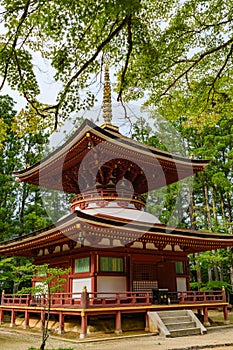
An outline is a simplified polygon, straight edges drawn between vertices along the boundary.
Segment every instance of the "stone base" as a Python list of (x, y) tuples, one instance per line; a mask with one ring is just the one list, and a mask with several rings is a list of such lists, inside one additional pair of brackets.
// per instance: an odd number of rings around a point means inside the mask
[(224, 320), (224, 324), (230, 324), (230, 320)]
[(79, 338), (82, 339), (86, 338), (86, 334), (83, 334), (81, 332)]

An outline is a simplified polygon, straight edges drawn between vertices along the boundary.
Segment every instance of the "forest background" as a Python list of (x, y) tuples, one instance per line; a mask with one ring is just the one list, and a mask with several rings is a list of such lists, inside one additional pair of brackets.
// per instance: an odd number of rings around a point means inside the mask
[[(114, 75), (114, 91), (123, 109), (128, 101), (143, 101), (143, 108), (147, 110), (148, 120), (139, 117), (132, 121), (126, 111), (125, 117), (131, 127), (131, 137), (152, 146), (197, 159), (210, 159), (205, 173), (199, 173), (192, 180), (150, 193), (147, 210), (158, 216), (162, 223), (200, 230), (233, 234), (232, 194), (233, 134), (233, 13), (231, 0), (166, 0), (162, 1), (148, 0), (98, 0), (73, 1), (69, 0), (0, 0), (0, 23), (4, 29), (0, 39), (0, 235), (2, 241), (23, 235), (46, 226), (51, 222), (42, 199), (43, 193), (34, 186), (16, 182), (11, 173), (33, 164), (42, 158), (49, 136), (72, 115), (81, 123), (82, 110), (90, 109), (95, 104), (97, 92), (103, 88), (103, 66), (108, 65)], [(220, 288), (224, 284), (229, 291), (233, 291), (233, 262), (232, 249), (207, 252), (190, 257), (192, 288)], [(58, 83), (58, 92), (51, 103), (45, 103), (40, 97), (48, 91), (41, 91), (41, 78), (44, 74), (35, 57), (39, 58), (53, 75), (53, 81)], [(1, 288), (11, 292), (14, 285), (9, 266), (2, 261), (1, 267), (2, 277)], [(67, 207), (67, 201), (56, 192), (48, 194), (54, 213), (58, 214), (61, 206)], [(14, 99), (5, 93), (6, 87), (18, 92), (25, 102), (25, 108), (16, 111)], [(25, 259), (15, 258), (14, 265), (25, 265)], [(175, 131), (178, 136), (168, 141)]]

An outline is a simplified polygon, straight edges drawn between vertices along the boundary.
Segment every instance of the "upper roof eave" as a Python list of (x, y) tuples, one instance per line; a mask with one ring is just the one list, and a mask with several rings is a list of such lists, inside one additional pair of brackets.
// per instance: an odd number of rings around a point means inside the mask
[(203, 160), (191, 159), (181, 156), (164, 151), (142, 144), (123, 135), (116, 131), (99, 127), (88, 119), (85, 119), (83, 123), (77, 130), (64, 144), (60, 146), (45, 157), (44, 157), (42, 161), (34, 164), (28, 168), (18, 171), (16, 171), (12, 174), (20, 179), (40, 169), (40, 170), (58, 157), (59, 155), (67, 153), (71, 147), (72, 147), (82, 139), (87, 132), (91, 132), (103, 138), (104, 141), (109, 141), (116, 142), (122, 146), (129, 148), (138, 152), (141, 152), (152, 158), (163, 159), (173, 162), (178, 163), (196, 168), (197, 167), (203, 170), (209, 164), (209, 160)]

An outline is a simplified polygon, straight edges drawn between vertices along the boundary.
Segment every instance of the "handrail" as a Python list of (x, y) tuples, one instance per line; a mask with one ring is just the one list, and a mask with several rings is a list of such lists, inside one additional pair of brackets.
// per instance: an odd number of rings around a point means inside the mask
[(78, 206), (82, 209), (85, 209), (91, 202), (97, 203), (101, 206), (106, 206), (109, 202), (113, 201), (117, 203), (121, 206), (125, 206), (129, 202), (134, 204), (137, 208), (141, 210), (145, 205), (146, 201), (141, 195), (134, 193), (133, 196), (131, 192), (123, 191), (116, 192), (108, 190), (102, 190), (99, 192), (94, 191), (92, 192), (86, 192), (78, 195), (72, 198), (71, 207), (71, 211), (75, 210), (76, 206)]
[[(75, 293), (65, 292), (52, 293), (50, 297), (50, 303), (51, 307), (59, 306), (68, 307), (73, 306), (87, 308), (100, 306), (105, 307), (110, 306), (147, 305), (154, 303), (152, 292), (144, 291), (139, 291), (99, 292), (87, 292), (86, 289), (84, 291)], [(226, 295), (225, 290), (215, 290), (213, 291), (194, 291), (172, 292), (168, 292), (169, 303), (173, 304), (196, 303), (200, 304), (203, 303), (211, 303), (226, 302)], [(36, 306), (48, 307), (48, 295), (40, 294), (35, 295), (25, 294), (18, 295), (16, 294), (5, 294), (3, 291), (1, 301), (2, 305)]]

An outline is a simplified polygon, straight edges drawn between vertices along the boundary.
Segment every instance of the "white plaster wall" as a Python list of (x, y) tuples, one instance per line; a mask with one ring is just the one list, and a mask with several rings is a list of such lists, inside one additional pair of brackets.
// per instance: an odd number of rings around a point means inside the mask
[[(121, 292), (126, 291), (126, 277), (124, 276), (98, 276), (97, 279), (97, 291), (100, 292)], [(98, 294), (98, 297), (111, 296), (109, 293), (109, 295), (103, 294)]]
[(187, 291), (186, 280), (186, 278), (184, 277), (178, 277), (176, 278), (177, 286), (177, 290), (178, 292)]
[(73, 279), (72, 284), (72, 292), (75, 293), (79, 293), (74, 295), (78, 298), (82, 295), (80, 294), (82, 291), (84, 286), (86, 286), (88, 292), (91, 292), (91, 278), (75, 278), (77, 279)]

